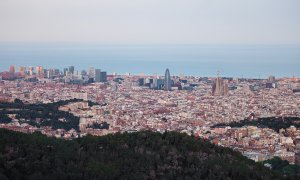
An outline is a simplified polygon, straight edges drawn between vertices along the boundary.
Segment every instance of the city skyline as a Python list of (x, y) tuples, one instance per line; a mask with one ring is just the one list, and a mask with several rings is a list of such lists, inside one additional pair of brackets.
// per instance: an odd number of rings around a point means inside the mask
[[(116, 72), (107, 73), (107, 71), (102, 71), (101, 69), (90, 66), (89, 68), (85, 69), (76, 69), (76, 66), (72, 65), (71, 65), (66, 68), (59, 68), (55, 67), (45, 68), (42, 66), (27, 66), (19, 65), (17, 66), (12, 64), (6, 70), (0, 71), (0, 76), (2, 72), (3, 73), (9, 73), (22, 76), (27, 75), (31, 75), (29, 76), (35, 75), (40, 76), (38, 75), (43, 75), (47, 76), (47, 72), (49, 75), (49, 71), (54, 74), (54, 71), (56, 75), (62, 75), (66, 76), (69, 73), (75, 75), (86, 75), (95, 79), (95, 82), (105, 82), (107, 81), (100, 76), (105, 76), (109, 75), (118, 76), (130, 75), (131, 76), (144, 76), (163, 77), (167, 79), (174, 76), (175, 77), (182, 77), (186, 75), (182, 74), (179, 75), (177, 74), (170, 75), (169, 68), (166, 68), (164, 72), (162, 70), (160, 74), (155, 73), (151, 74), (147, 74), (141, 73), (137, 74), (133, 74), (129, 72), (123, 73), (125, 74), (120, 74)], [(224, 76), (224, 75), (221, 77), (228, 78), (235, 78), (256, 79), (266, 79), (275, 78), (274, 74), (270, 74), (266, 77), (253, 78), (251, 77), (242, 77), (244, 76), (238, 77)], [(186, 76), (197, 77), (215, 77), (218, 81), (220, 78), (220, 71), (218, 70), (215, 75), (211, 76), (198, 76), (188, 75)], [(279, 77), (275, 76), (278, 78), (298, 78), (297, 76), (287, 77)], [(220, 82), (216, 83), (219, 84), (223, 84)], [(168, 82), (169, 85), (172, 82)], [(222, 86), (224, 85), (219, 85)]]
[[(42, 2), (34, 0), (23, 1), (19, 0), (0, 1), (0, 22), (3, 26), (0, 30), (0, 71), (3, 71), (12, 64), (28, 66), (34, 65), (49, 68), (56, 66), (63, 68), (71, 64), (82, 70), (91, 66), (106, 69), (108, 73), (155, 74), (163, 75), (157, 65), (171, 68), (174, 75), (215, 76), (217, 71), (228, 77), (265, 78), (272, 74), (278, 77), (300, 77), (300, 24), (298, 20), (300, 13), (298, 9), (300, 2), (296, 0), (288, 0), (283, 2), (279, 0), (255, 0), (242, 2), (235, 0), (229, 0), (224, 2), (197, 0), (182, 1), (178, 0), (162, 2), (158, 0), (151, 1), (143, 0), (131, 0), (126, 2), (119, 0), (102, 0), (98, 1), (90, 0), (84, 2), (67, 0), (57, 1), (46, 0)], [(130, 64), (135, 64), (134, 68)]]
[(56, 67), (61, 69), (70, 65), (74, 65), (79, 69), (87, 69), (91, 66), (106, 69), (108, 73), (113, 73), (124, 74), (129, 72), (133, 74), (162, 74), (160, 67), (168, 67), (172, 69), (172, 74), (179, 75), (183, 74), (197, 76), (215, 76), (218, 70), (225, 76), (254, 78), (267, 77), (272, 74), (278, 77), (291, 77), (296, 76), (300, 77), (300, 45), (144, 45), (132, 46), (128, 45), (70, 44), (42, 43), (32, 44), (28, 43), (22, 44), (4, 44), (0, 43), (0, 63), (1, 61), (0, 71), (6, 70), (11, 64), (28, 66), (37, 65), (47, 68)]

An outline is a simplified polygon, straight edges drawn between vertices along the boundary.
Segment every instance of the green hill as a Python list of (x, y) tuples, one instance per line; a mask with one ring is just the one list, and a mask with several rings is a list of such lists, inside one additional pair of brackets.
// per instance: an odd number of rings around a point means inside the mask
[(217, 124), (211, 127), (229, 126), (234, 127), (253, 126), (261, 127), (265, 128), (269, 128), (274, 130), (278, 133), (281, 128), (285, 129), (288, 128), (293, 125), (294, 126), (297, 128), (300, 128), (300, 118), (298, 117), (267, 117), (263, 118), (259, 118), (255, 120), (249, 120), (247, 119), (236, 122), (227, 123), (223, 123)]
[(100, 137), (88, 136), (70, 141), (46, 137), (40, 133), (26, 134), (0, 129), (0, 179), (34, 179), (53, 180), (68, 179), (72, 180), (81, 179), (211, 179), (215, 180), (220, 179), (239, 179), (244, 180), (249, 179), (283, 179), (281, 175), (276, 173), (230, 149), (216, 146), (208, 142), (187, 135), (174, 132), (168, 132), (163, 134), (151, 132), (144, 132), (117, 134)]

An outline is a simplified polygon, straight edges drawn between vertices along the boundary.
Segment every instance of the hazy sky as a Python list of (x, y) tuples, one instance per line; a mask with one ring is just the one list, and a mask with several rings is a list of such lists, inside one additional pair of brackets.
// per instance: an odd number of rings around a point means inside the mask
[(300, 44), (300, 0), (0, 0), (0, 42), (88, 42), (111, 43), (198, 43), (202, 44), (211, 43), (216, 43), (221, 44), (225, 43), (285, 44)]

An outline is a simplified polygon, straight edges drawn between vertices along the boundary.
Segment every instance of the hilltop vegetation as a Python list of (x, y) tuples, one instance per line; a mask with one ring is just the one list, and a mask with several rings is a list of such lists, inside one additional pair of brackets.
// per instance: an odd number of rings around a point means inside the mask
[(273, 170), (282, 174), (287, 174), (291, 176), (294, 176), (295, 179), (297, 179), (296, 177), (298, 176), (298, 180), (299, 178), (300, 180), (300, 165), (294, 164), (289, 164), (289, 162), (285, 160), (283, 160), (278, 157), (275, 157), (269, 160), (264, 161), (263, 164), (265, 164), (267, 163), (271, 165), (272, 170)]
[(26, 134), (0, 129), (0, 179), (38, 179), (48, 180), (70, 179), (74, 180), (79, 179), (211, 179), (215, 180), (222, 179), (281, 179), (284, 177), (279, 174), (266, 168), (262, 165), (246, 158), (239, 153), (228, 148), (219, 147), (203, 140), (192, 137), (187, 135), (174, 132), (167, 132), (163, 134), (151, 132), (144, 132), (117, 134), (104, 136), (100, 137), (88, 136), (70, 141), (47, 137), (39, 133)]
[(247, 125), (255, 126), (260, 127), (266, 127), (275, 130), (277, 133), (282, 128), (286, 129), (292, 125), (296, 127), (296, 128), (300, 128), (300, 118), (298, 117), (268, 117), (264, 118), (259, 118), (256, 120), (244, 120), (237, 122), (233, 122), (226, 124), (227, 123), (222, 123), (212, 126), (215, 127), (226, 126), (237, 127), (241, 127)]
[[(12, 103), (0, 103), (0, 123), (8, 123), (12, 121), (7, 115), (11, 114), (15, 114), (17, 119), (19, 119), (20, 123), (27, 123), (34, 126), (39, 127), (46, 126), (50, 126), (54, 129), (63, 129), (67, 130), (74, 129), (79, 131), (79, 118), (68, 112), (58, 110), (59, 107), (67, 104), (73, 102), (79, 102), (83, 101), (79, 99), (74, 99), (52, 103), (44, 104), (24, 104), (21, 100), (17, 99)], [(97, 104), (89, 101), (90, 106)], [(60, 120), (63, 119), (63, 121)]]

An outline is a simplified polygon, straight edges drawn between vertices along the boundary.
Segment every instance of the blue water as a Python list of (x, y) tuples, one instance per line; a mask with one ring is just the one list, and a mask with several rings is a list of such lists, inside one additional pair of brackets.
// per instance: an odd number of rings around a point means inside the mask
[(10, 65), (14, 65), (35, 66), (39, 65), (48, 68), (59, 68), (61, 69), (70, 65), (74, 65), (76, 70), (88, 69), (91, 66), (107, 71), (109, 74), (115, 72), (122, 74), (129, 72), (133, 74), (140, 74), (142, 73), (151, 75), (155, 74), (164, 75), (165, 68), (169, 68), (171, 75), (175, 75), (216, 76), (218, 70), (222, 76), (258, 78), (265, 78), (270, 75), (274, 75), (278, 77), (290, 77), (295, 76), (300, 77), (300, 45), (116, 45), (55, 43), (0, 43), (0, 71), (7, 70)]

